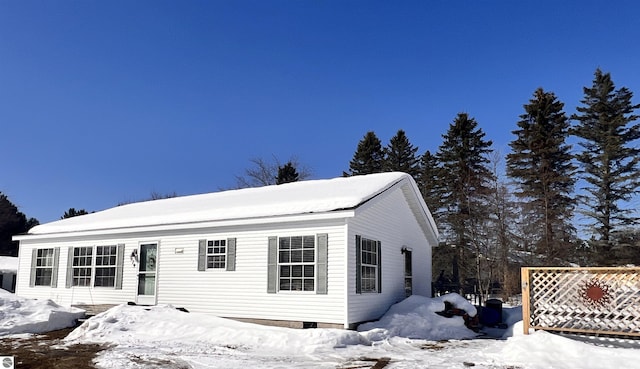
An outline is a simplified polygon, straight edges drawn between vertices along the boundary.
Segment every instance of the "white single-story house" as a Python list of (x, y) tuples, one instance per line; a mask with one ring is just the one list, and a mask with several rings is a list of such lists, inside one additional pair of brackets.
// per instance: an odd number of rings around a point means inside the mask
[(16, 284), (16, 280), (18, 264), (18, 258), (10, 256), (0, 256), (0, 288), (1, 288), (10, 292), (14, 292)]
[(412, 294), (431, 296), (431, 248), (437, 244), (438, 233), (433, 219), (412, 177), (406, 173), (391, 172), (322, 180), (313, 180), (134, 203), (36, 226), (26, 234), (13, 237), (20, 242), (16, 293), (22, 297), (51, 299), (62, 305), (169, 304), (189, 310), (239, 320), (299, 327), (329, 327), (352, 328), (361, 322), (377, 319), (393, 304)]

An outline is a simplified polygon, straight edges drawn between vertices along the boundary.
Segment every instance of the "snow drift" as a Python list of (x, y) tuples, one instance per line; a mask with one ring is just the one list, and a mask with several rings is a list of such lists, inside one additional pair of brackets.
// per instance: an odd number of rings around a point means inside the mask
[(430, 298), (414, 295), (392, 306), (380, 320), (374, 322), (363, 324), (357, 329), (370, 340), (379, 340), (397, 336), (415, 339), (435, 340), (462, 339), (474, 338), (477, 334), (465, 326), (463, 317), (459, 316), (446, 318), (435, 313), (445, 311), (445, 301), (451, 303), (457, 308), (465, 311), (471, 316), (475, 316), (477, 312), (476, 308), (460, 295), (452, 293), (434, 298)]
[(32, 333), (42, 333), (74, 326), (78, 319), (84, 316), (84, 310), (73, 308), (66, 308), (59, 305), (50, 300), (38, 300), (21, 298), (0, 288), (0, 336), (13, 334)]

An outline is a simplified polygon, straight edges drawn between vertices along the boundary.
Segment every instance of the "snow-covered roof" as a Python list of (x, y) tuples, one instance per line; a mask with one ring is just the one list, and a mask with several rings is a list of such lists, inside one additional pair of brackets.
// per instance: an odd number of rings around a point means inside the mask
[(5, 256), (0, 256), (0, 273), (15, 272), (17, 271), (18, 267), (18, 259), (17, 257)]
[(128, 204), (85, 215), (60, 220), (36, 226), (29, 231), (27, 235), (38, 235), (126, 228), (169, 225), (293, 215), (313, 213), (323, 213), (354, 208), (401, 181), (408, 181), (417, 190), (414, 182), (409, 174), (397, 172), (375, 174), (319, 180), (302, 181), (279, 185), (224, 191)]

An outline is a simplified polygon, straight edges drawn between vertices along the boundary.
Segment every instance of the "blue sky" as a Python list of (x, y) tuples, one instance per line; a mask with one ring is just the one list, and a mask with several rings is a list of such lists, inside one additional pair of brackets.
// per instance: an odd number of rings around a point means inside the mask
[(616, 85), (640, 94), (640, 26), (638, 19), (640, 4), (636, 1), (361, 1), (350, 0), (226, 1), (69, 1), (0, 0), (0, 157), (2, 161), (0, 189), (24, 214), (44, 222), (58, 219), (70, 207), (95, 211), (149, 196), (151, 192), (186, 195), (232, 188), (254, 158), (287, 160), (293, 156), (312, 171), (312, 178), (334, 178), (347, 169), (358, 143), (367, 131), (374, 131), (385, 145), (400, 128), (421, 153), (435, 150), (458, 112), (469, 112), (501, 152), (506, 153), (519, 115), (537, 87), (554, 92), (572, 115), (597, 67), (611, 74)]

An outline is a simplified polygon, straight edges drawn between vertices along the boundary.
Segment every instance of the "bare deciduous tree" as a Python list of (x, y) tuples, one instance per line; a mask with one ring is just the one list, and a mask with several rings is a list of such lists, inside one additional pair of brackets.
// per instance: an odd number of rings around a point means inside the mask
[[(268, 161), (262, 158), (253, 158), (249, 160), (253, 165), (252, 167), (245, 169), (244, 175), (235, 177), (237, 182), (236, 188), (260, 187), (262, 186), (275, 185), (279, 169), (282, 165), (279, 159), (274, 155), (272, 161)], [(298, 180), (303, 180), (308, 178), (311, 176), (311, 172), (309, 168), (301, 164), (296, 157), (292, 157), (286, 162), (291, 164), (296, 170), (298, 174)]]

